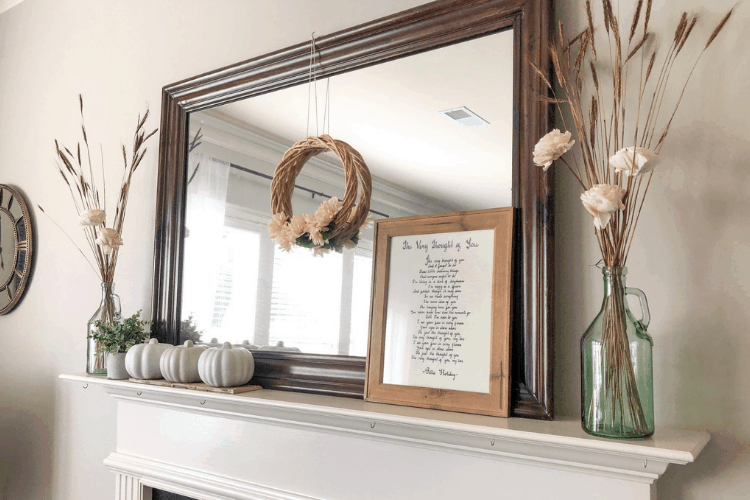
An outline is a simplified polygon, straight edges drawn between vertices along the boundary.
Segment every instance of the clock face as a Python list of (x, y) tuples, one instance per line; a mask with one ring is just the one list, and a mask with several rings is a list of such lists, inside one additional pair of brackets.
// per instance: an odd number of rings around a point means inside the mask
[(4, 314), (10, 311), (16, 304), (22, 295), (29, 275), (32, 251), (32, 238), (31, 223), (25, 202), (18, 192), (8, 186), (0, 184), (0, 314)]

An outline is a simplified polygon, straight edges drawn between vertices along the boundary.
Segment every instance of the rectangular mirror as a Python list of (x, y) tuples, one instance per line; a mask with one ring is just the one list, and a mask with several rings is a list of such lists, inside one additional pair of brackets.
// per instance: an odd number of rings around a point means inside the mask
[[(180, 341), (230, 342), (256, 349), (365, 357), (368, 331), (373, 242), (371, 229), (363, 233), (356, 249), (315, 257), (310, 250), (294, 247), (290, 253), (274, 247), (266, 227), (271, 218), (270, 183), (284, 152), (298, 140), (323, 131), (355, 147), (367, 162), (374, 181), (370, 211), (372, 219), (393, 218), (509, 206), (512, 202), (513, 94), (513, 29), (342, 74), (325, 81), (304, 84), (190, 114), (190, 138), (182, 290), (182, 328)], [(337, 157), (330, 153), (310, 159), (297, 179), (292, 203), (296, 214), (313, 214), (322, 201), (332, 197), (343, 198), (345, 182), (343, 166)], [(479, 117), (467, 120), (471, 111)], [(314, 64), (312, 76), (320, 69)]]
[[(257, 382), (265, 387), (358, 397), (362, 397), (372, 278), (372, 231), (366, 232), (356, 249), (315, 258), (306, 248), (287, 253), (274, 248), (265, 226), (270, 218), (270, 179), (284, 152), (297, 140), (324, 132), (351, 145), (361, 153), (373, 174), (371, 217), (378, 219), (510, 206), (519, 208), (514, 279), (513, 404), (515, 415), (550, 418), (552, 413), (549, 373), (549, 193), (545, 179), (531, 162), (533, 143), (546, 127), (546, 106), (533, 92), (543, 89), (528, 67), (531, 60), (544, 67), (548, 2), (498, 0), (433, 3), (315, 40), (315, 84), (310, 85), (310, 42), (164, 87), (155, 270), (155, 326), (161, 341), (175, 343), (190, 339), (243, 344), (255, 353)], [(310, 159), (298, 177), (292, 202), (295, 214), (310, 214), (329, 197), (343, 198), (344, 179), (339, 160), (332, 153)]]

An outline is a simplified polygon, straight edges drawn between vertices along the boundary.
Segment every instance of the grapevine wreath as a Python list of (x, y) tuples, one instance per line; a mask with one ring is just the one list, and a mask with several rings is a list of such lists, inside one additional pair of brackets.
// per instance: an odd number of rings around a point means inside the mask
[[(293, 145), (284, 155), (277, 167), (271, 185), (271, 207), (273, 216), (268, 225), (270, 235), (282, 249), (289, 251), (294, 245), (313, 249), (316, 255), (321, 255), (333, 250), (340, 253), (345, 248), (354, 248), (358, 243), (360, 231), (367, 224), (372, 186), (371, 175), (361, 155), (347, 143), (331, 138), (328, 134), (317, 137), (309, 137)], [(334, 197), (322, 203), (314, 215), (293, 216), (291, 201), (295, 186), (296, 178), (307, 161), (312, 157), (330, 150), (338, 156), (343, 164), (345, 175), (345, 193), (342, 201)]]

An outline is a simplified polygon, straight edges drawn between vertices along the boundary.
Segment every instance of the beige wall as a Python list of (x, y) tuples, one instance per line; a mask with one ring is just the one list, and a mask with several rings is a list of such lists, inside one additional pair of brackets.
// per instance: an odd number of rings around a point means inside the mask
[[(750, 369), (741, 363), (750, 346), (746, 312), (750, 230), (746, 229), (744, 206), (749, 180), (745, 164), (750, 136), (741, 126), (749, 107), (739, 92), (750, 76), (740, 37), (748, 22), (747, 7), (741, 6), (736, 18), (699, 68), (663, 155), (665, 160), (650, 194), (631, 261), (630, 285), (642, 288), (650, 298), (656, 344), (657, 425), (711, 430), (714, 438), (698, 464), (669, 471), (659, 488), (664, 498), (739, 498), (750, 486), (747, 446), (750, 424), (745, 420)], [(77, 138), (77, 93), (86, 96), (88, 133), (93, 143), (102, 143), (113, 186), (117, 180), (119, 142), (131, 136), (136, 114), (148, 104), (158, 117), (161, 86), (191, 75), (303, 41), (314, 31), (320, 35), (416, 5), (422, 0), (360, 1), (297, 0), (219, 1), (75, 1), (27, 0), (0, 16), (0, 182), (20, 186), (32, 204), (40, 204), (74, 234), (72, 206), (53, 164), (53, 138), (72, 144)], [(39, 211), (34, 209), (38, 230), (38, 252), (35, 274), (23, 301), (14, 312), (0, 319), (0, 341), (5, 348), (0, 365), (0, 499), (67, 499), (110, 498), (114, 479), (101, 462), (115, 445), (115, 404), (100, 389), (59, 382), (57, 374), (82, 371), (85, 357), (84, 326), (99, 300), (98, 281), (79, 254)], [(577, 413), (579, 377), (578, 339), (599, 306), (600, 285), (589, 222), (579, 205), (577, 187), (561, 174), (556, 191), (557, 245), (556, 302), (556, 398), (560, 415)], [(157, 145), (154, 141), (133, 186), (116, 282), (127, 314), (150, 307)], [(698, 26), (705, 35), (731, 2), (718, 0), (709, 6), (693, 0), (681, 3), (703, 11), (705, 21)], [(655, 24), (671, 22), (678, 16), (676, 2), (655, 1)], [(560, 4), (560, 17), (580, 16), (582, 0)]]

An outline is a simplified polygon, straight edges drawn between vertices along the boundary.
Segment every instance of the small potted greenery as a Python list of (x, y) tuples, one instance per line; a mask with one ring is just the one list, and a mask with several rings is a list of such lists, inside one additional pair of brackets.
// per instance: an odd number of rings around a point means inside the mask
[(140, 319), (141, 310), (122, 321), (118, 317), (111, 322), (95, 321), (97, 331), (89, 336), (96, 341), (102, 353), (106, 353), (107, 379), (125, 379), (129, 377), (125, 367), (125, 357), (128, 349), (134, 345), (143, 342), (151, 335), (146, 329), (150, 322)]

